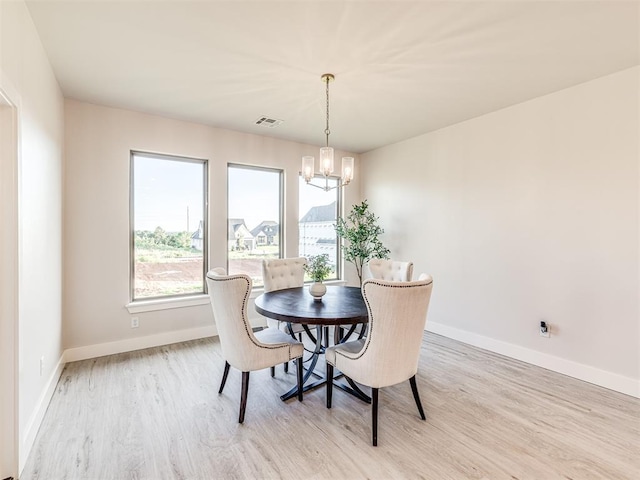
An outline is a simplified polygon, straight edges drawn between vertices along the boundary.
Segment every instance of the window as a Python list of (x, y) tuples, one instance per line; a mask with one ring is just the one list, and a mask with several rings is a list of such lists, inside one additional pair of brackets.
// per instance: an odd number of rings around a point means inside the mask
[(282, 194), (283, 174), (282, 170), (229, 164), (228, 169), (228, 232), (227, 240), (228, 274), (246, 273), (252, 278), (254, 286), (262, 286), (262, 259), (281, 258), (283, 252), (282, 231), (283, 192)]
[[(337, 214), (340, 208), (340, 198), (341, 189), (337, 188), (327, 191), (307, 185), (302, 176), (300, 176), (299, 185), (299, 254), (306, 257), (324, 254), (328, 254), (330, 263), (333, 267), (333, 273), (328, 279), (335, 279), (340, 278), (340, 258), (337, 237), (334, 226), (337, 222)], [(338, 185), (339, 178), (328, 178), (328, 184), (330, 188)]]
[(130, 195), (131, 247), (131, 299), (135, 300), (203, 293), (205, 289), (204, 275), (207, 256), (206, 200), (207, 196), (207, 161), (139, 152), (131, 152), (131, 191)]

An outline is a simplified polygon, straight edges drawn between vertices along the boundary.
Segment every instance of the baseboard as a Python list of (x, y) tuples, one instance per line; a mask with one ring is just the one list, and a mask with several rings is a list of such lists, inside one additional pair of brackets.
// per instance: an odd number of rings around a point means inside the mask
[(132, 351), (186, 341), (209, 337), (217, 335), (217, 330), (214, 325), (203, 327), (174, 331), (104, 343), (72, 348), (70, 348), (64, 351), (63, 358), (65, 363), (99, 357), (114, 354)]
[(640, 381), (635, 379), (603, 370), (590, 366), (544, 353), (517, 345), (487, 337), (468, 331), (429, 321), (425, 330), (471, 345), (534, 365), (538, 366), (621, 393), (635, 397), (640, 399)]
[(35, 441), (36, 436), (44, 417), (64, 367), (63, 355), (61, 356), (55, 368), (50, 376), (45, 388), (39, 398), (34, 411), (27, 423), (24, 436), (21, 440), (21, 446), (19, 449), (19, 472), (22, 472)]

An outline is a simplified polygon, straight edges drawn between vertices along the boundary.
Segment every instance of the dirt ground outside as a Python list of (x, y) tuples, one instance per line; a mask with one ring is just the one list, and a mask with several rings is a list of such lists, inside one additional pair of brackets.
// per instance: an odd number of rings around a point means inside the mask
[[(161, 262), (140, 262), (136, 263), (135, 282), (136, 286), (135, 297), (140, 298), (186, 293), (194, 293), (204, 291), (202, 280), (203, 262), (201, 256), (168, 260)], [(262, 286), (262, 258), (229, 259), (228, 273), (233, 274), (244, 273), (252, 278), (254, 286)]]

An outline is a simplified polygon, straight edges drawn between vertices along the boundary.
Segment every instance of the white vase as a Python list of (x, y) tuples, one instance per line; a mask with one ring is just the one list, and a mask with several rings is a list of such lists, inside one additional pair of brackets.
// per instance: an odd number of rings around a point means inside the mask
[(321, 301), (323, 295), (326, 293), (327, 289), (325, 285), (321, 282), (314, 282), (310, 285), (309, 289), (309, 293), (314, 297), (314, 301)]

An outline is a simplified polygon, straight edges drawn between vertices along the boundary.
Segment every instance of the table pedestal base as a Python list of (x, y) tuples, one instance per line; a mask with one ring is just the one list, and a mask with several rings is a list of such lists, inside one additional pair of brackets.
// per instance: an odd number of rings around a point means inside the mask
[[(319, 356), (323, 353), (324, 349), (322, 342), (324, 336), (326, 346), (328, 346), (328, 327), (326, 327), (323, 335), (323, 326), (316, 326), (316, 333), (315, 338), (305, 325), (305, 329), (309, 334), (310, 338), (315, 340), (315, 347), (310, 364), (306, 369), (303, 379), (303, 393), (321, 386), (325, 385), (328, 380), (325, 373), (325, 378), (320, 377), (321, 379), (312, 383), (306, 383), (312, 375), (318, 377), (320, 376), (314, 372)], [(338, 372), (332, 379), (334, 386), (370, 404), (371, 402), (371, 397), (361, 390), (357, 384), (349, 378)], [(298, 396), (298, 388), (295, 386), (281, 396), (281, 400), (285, 401)], [(335, 381), (343, 376), (348, 385)]]

